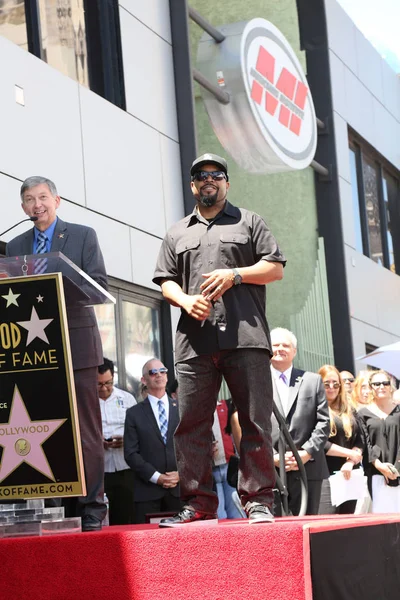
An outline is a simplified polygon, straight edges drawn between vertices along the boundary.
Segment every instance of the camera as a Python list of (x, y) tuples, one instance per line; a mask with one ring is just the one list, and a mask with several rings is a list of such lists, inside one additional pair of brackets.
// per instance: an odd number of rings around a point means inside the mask
[(387, 485), (390, 487), (398, 487), (400, 483), (400, 475), (397, 469), (392, 465), (388, 465), (389, 470), (394, 474), (396, 475), (396, 479), (388, 479), (387, 481)]

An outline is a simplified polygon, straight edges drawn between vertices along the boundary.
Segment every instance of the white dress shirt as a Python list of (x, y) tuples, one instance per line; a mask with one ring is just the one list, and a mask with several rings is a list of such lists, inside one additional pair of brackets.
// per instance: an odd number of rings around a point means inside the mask
[[(111, 396), (106, 400), (99, 398), (102, 421), (103, 437), (105, 439), (124, 435), (124, 429), (126, 413), (127, 409), (131, 407), (137, 403), (134, 397), (129, 393), (114, 387)], [(130, 469), (124, 458), (124, 450), (123, 446), (119, 448), (110, 448), (104, 450), (105, 472), (112, 472)]]
[[(169, 403), (167, 394), (165, 393), (160, 399), (149, 394), (148, 395), (148, 399), (150, 403), (153, 413), (159, 428), (160, 428), (158, 403), (160, 400), (163, 402), (166, 415), (167, 423), (169, 422)], [(156, 470), (151, 477), (150, 480), (152, 483), (156, 484), (161, 474)]]
[(278, 390), (279, 396), (286, 416), (287, 413), (288, 401), (290, 381), (293, 368), (292, 364), (287, 370), (283, 372), (286, 378), (287, 383), (284, 383), (281, 377), (282, 373), (273, 367), (271, 367), (272, 374), (274, 378)]

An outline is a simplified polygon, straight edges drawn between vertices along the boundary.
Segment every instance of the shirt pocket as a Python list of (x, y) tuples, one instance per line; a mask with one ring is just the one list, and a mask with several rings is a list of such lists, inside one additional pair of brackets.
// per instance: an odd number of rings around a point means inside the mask
[(178, 264), (178, 272), (183, 276), (184, 282), (187, 278), (189, 273), (193, 271), (193, 270), (202, 269), (200, 237), (195, 237), (197, 238), (184, 239), (177, 242), (176, 247), (176, 252)]
[(254, 264), (251, 245), (250, 237), (248, 234), (235, 232), (226, 232), (220, 234), (220, 241), (221, 259), (222, 263), (228, 267), (247, 266)]

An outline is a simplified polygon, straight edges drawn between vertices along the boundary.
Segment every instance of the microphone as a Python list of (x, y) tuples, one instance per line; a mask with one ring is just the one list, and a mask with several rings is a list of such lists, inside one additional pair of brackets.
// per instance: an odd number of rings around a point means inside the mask
[(32, 221), (34, 222), (38, 220), (38, 217), (32, 216), (34, 217), (29, 217), (28, 219), (24, 219), (17, 223), (12, 226), (1, 233), (0, 232), (0, 237), (7, 233), (11, 230), (18, 226), (18, 225), (24, 223), (22, 222)]

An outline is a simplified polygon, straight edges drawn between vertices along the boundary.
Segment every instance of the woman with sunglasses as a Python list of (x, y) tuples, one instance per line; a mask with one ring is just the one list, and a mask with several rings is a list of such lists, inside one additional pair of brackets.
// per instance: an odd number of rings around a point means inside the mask
[(365, 468), (368, 478), (369, 489), (372, 497), (372, 512), (377, 513), (400, 512), (400, 492), (399, 479), (397, 471), (400, 467), (399, 455), (400, 437), (400, 407), (393, 402), (393, 389), (389, 374), (382, 370), (372, 372), (369, 379), (369, 383), (373, 396), (372, 402), (359, 410), (358, 414), (362, 422), (365, 433), (368, 451), (368, 456), (365, 462)]
[[(342, 472), (345, 479), (350, 479), (353, 468), (361, 462), (363, 449), (362, 429), (356, 417), (355, 412), (348, 401), (346, 392), (338, 370), (333, 365), (324, 365), (318, 372), (322, 378), (327, 398), (330, 416), (330, 434), (325, 446), (325, 450), (328, 468), (331, 476), (338, 471)], [(357, 500), (349, 500), (338, 506), (332, 506), (329, 480), (324, 480), (322, 486), (319, 514), (354, 514)]]

